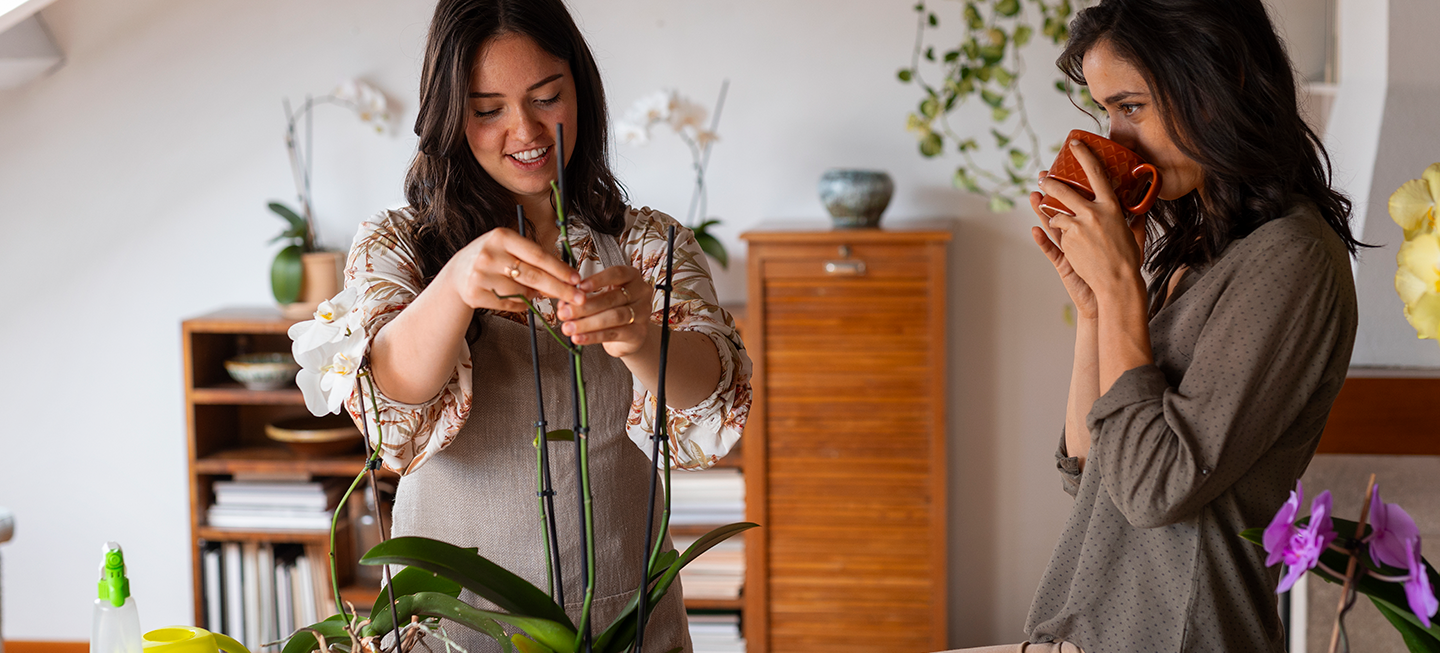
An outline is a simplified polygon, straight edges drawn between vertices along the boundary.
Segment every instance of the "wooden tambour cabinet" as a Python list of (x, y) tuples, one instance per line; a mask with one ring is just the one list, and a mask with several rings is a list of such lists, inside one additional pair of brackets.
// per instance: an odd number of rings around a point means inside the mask
[[(308, 556), (324, 567), (328, 587), (329, 532), (219, 529), (207, 526), (203, 515), (213, 499), (212, 482), (240, 472), (304, 472), (315, 478), (353, 478), (364, 465), (363, 453), (323, 458), (300, 458), (264, 436), (264, 425), (274, 419), (308, 414), (301, 391), (295, 388), (261, 391), (246, 389), (228, 377), (223, 364), (226, 359), (241, 353), (290, 351), (291, 342), (286, 331), (295, 321), (282, 318), (277, 309), (269, 307), (228, 308), (182, 322), (182, 339), (188, 438), (192, 568), (196, 624), (205, 624), (201, 548), (204, 542), (242, 542), (293, 543), (305, 545)], [(380, 588), (349, 585), (351, 566), (342, 563), (339, 567), (343, 598), (359, 605), (371, 605)], [(337, 553), (340, 561), (353, 560), (349, 522), (342, 519), (341, 532), (337, 532)]]
[(950, 230), (756, 230), (742, 235), (748, 243), (747, 347), (754, 364), (754, 402), (744, 438), (748, 519), (762, 526), (747, 535), (745, 634), (750, 653), (792, 653), (810, 651), (921, 652), (947, 649), (945, 413), (946, 389), (946, 255)]

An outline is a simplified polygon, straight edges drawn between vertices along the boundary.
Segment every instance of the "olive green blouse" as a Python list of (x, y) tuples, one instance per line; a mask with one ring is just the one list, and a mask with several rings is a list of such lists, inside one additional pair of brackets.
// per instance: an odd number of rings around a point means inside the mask
[(1357, 324), (1356, 298), (1348, 254), (1342, 242), (1307, 201), (1232, 244), (1211, 264), (1191, 270), (1181, 279), (1167, 304), (1149, 321), (1155, 364), (1128, 370), (1093, 406), (1087, 420), (1093, 441), (1083, 473), (1061, 439), (1057, 462), (1065, 491), (1076, 497), (1074, 506), (1034, 598), (1025, 629), (1031, 642), (1068, 641), (1090, 652), (1284, 652), (1275, 591), (1280, 567), (1266, 568), (1264, 550), (1237, 537), (1243, 529), (1267, 525), (1309, 463), (1348, 368)]

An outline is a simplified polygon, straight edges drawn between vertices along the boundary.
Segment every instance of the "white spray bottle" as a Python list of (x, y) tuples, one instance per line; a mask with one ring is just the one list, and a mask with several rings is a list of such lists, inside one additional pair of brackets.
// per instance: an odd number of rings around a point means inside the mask
[(131, 597), (121, 548), (116, 542), (107, 542), (103, 550), (104, 557), (100, 567), (100, 578), (98, 586), (98, 597), (94, 604), (90, 645), (90, 653), (142, 653), (142, 638), (135, 599)]

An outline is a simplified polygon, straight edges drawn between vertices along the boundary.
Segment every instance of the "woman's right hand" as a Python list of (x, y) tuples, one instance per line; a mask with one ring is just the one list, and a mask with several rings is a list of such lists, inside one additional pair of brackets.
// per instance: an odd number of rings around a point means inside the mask
[(486, 309), (524, 313), (527, 309), (524, 303), (515, 299), (502, 299), (501, 296), (523, 295), (532, 300), (542, 295), (577, 304), (584, 303), (585, 295), (575, 287), (581, 280), (579, 273), (533, 241), (508, 228), (497, 228), (481, 236), (456, 253), (440, 273), (463, 302), (474, 309)]
[[(1038, 192), (1031, 192), (1030, 197), (1031, 208), (1039, 218), (1041, 226), (1032, 228), (1032, 237), (1054, 267), (1074, 305), (1078, 319), (1095, 319), (1098, 313), (1095, 295), (1088, 284), (1075, 271), (1066, 257), (1061, 246), (1061, 236), (1060, 231), (1049, 226), (1049, 219), (1041, 210), (1039, 205), (1044, 196)], [(1042, 180), (1048, 171), (1041, 171)]]

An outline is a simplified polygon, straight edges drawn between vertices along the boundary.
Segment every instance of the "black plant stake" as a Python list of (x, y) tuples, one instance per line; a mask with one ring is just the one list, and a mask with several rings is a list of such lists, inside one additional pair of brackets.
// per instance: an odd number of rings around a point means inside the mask
[[(639, 653), (643, 650), (643, 640), (648, 616), (647, 611), (652, 543), (658, 545), (654, 536), (654, 506), (657, 489), (659, 464), (665, 465), (667, 474), (666, 492), (667, 496), (666, 505), (668, 510), (669, 462), (668, 429), (665, 392), (668, 349), (670, 332), (669, 323), (669, 312), (672, 288), (675, 228), (672, 224), (667, 231), (666, 270), (664, 282), (655, 287), (663, 292), (662, 325), (658, 374), (657, 403), (652, 441), (650, 480), (646, 535), (642, 563), (642, 577), (638, 594), (637, 625), (634, 650)], [(663, 523), (659, 540), (663, 539), (665, 527)], [(663, 441), (664, 459), (660, 459)]]
[[(537, 316), (533, 310), (526, 310), (532, 348), (532, 362), (537, 404), (536, 438), (538, 474), (537, 482), (542, 525), (547, 543), (547, 574), (550, 585), (551, 595), (559, 605), (564, 606), (563, 576), (559, 551), (557, 525), (554, 509), (552, 477), (548, 456), (548, 441), (535, 320)], [(519, 235), (524, 236), (526, 231), (526, 223), (523, 206), (517, 204), (517, 219)]]

